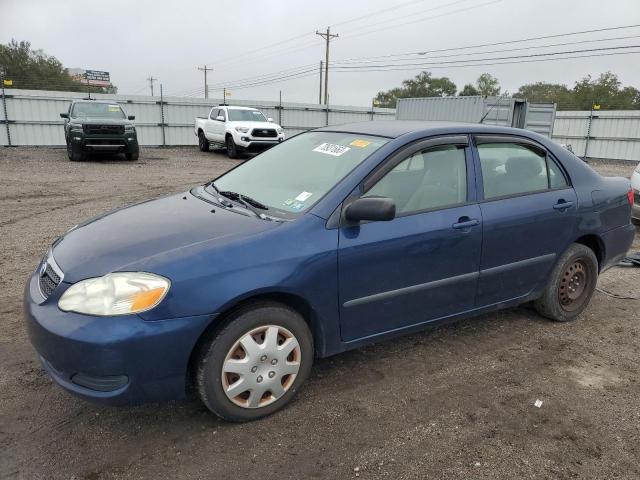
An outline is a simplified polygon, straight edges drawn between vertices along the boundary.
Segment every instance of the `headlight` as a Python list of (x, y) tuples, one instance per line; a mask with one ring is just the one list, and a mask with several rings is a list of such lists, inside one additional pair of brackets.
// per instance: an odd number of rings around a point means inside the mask
[(238, 126), (234, 129), (238, 132), (242, 133), (246, 133), (250, 130), (249, 129), (248, 127)]
[(70, 124), (70, 127), (73, 131), (73, 129), (78, 130), (82, 130), (83, 127), (82, 124)]
[(284, 132), (282, 128), (277, 128), (276, 130), (278, 134), (283, 134)]
[(101, 277), (83, 280), (73, 285), (65, 291), (58, 303), (58, 307), (62, 310), (92, 315), (105, 316), (132, 314), (150, 310), (160, 303), (170, 288), (170, 281), (163, 277), (149, 273), (139, 272), (114, 272)]
[(128, 132), (134, 132), (135, 130), (135, 126), (133, 125), (125, 125), (125, 131)]

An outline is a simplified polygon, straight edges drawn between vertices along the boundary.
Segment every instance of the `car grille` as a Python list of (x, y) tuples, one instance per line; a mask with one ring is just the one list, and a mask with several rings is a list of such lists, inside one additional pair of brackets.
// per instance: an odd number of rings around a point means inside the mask
[(640, 205), (640, 191), (638, 191), (634, 190), (634, 202), (636, 205)]
[(61, 279), (58, 275), (53, 269), (49, 263), (46, 263), (46, 267), (43, 273), (39, 277), (39, 287), (42, 294), (45, 298), (48, 298), (59, 284)]
[(124, 134), (124, 125), (95, 125), (83, 125), (83, 131), (88, 134)]
[(252, 130), (252, 134), (250, 134), (254, 137), (258, 137), (269, 138), (277, 137), (277, 134), (275, 129), (265, 129), (257, 128)]

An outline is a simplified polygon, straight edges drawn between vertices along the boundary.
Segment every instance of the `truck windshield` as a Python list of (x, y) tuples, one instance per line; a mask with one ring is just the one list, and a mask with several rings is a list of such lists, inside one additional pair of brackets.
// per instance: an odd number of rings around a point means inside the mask
[(125, 114), (118, 104), (94, 103), (85, 102), (87, 103), (76, 103), (73, 107), (71, 114), (72, 117), (102, 117), (120, 119), (125, 118)]
[(314, 204), (359, 164), (387, 142), (386, 138), (348, 133), (328, 132), (310, 132), (296, 136), (285, 142), (270, 149), (232, 170), (215, 180), (215, 186), (220, 191), (229, 191), (248, 196), (269, 207), (269, 213), (286, 217), (291, 217), (310, 208)]
[(249, 121), (266, 122), (266, 118), (260, 111), (256, 110), (248, 110), (232, 109), (228, 109), (229, 121)]

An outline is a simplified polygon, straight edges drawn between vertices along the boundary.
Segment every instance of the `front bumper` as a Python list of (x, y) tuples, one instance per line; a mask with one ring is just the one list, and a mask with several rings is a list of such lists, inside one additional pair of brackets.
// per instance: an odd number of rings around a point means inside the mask
[(252, 152), (264, 151), (280, 143), (284, 140), (284, 137), (273, 138), (267, 139), (263, 138), (257, 139), (250, 137), (242, 135), (239, 139), (235, 139), (236, 147), (238, 150)]
[(65, 312), (58, 309), (57, 304), (61, 295), (70, 285), (62, 282), (46, 301), (38, 289), (38, 274), (34, 273), (27, 283), (24, 294), (24, 308), (26, 324), (30, 340), (38, 354), (44, 367), (55, 382), (68, 391), (87, 400), (110, 404), (133, 404), (183, 398), (186, 393), (189, 358), (198, 339), (214, 317), (210, 315), (187, 317), (158, 321), (146, 321), (135, 315), (107, 317), (98, 317)]
[(84, 151), (95, 151), (121, 153), (134, 153), (139, 150), (139, 147), (136, 134), (125, 133), (124, 135), (89, 135), (82, 133), (71, 131), (70, 136), (72, 147)]

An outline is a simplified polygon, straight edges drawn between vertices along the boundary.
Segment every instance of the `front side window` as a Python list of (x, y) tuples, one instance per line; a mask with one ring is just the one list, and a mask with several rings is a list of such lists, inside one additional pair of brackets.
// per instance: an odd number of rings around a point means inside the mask
[(396, 211), (398, 215), (456, 205), (465, 203), (467, 196), (467, 174), (464, 148), (452, 145), (448, 145), (429, 149), (415, 153), (399, 163), (368, 191), (364, 196), (380, 196), (392, 198), (396, 205)]
[(311, 132), (298, 135), (264, 152), (218, 178), (214, 184), (219, 191), (232, 191), (252, 198), (269, 207), (269, 213), (277, 215), (281, 213), (286, 217), (305, 211), (314, 204), (350, 172), (374, 152), (388, 142), (387, 138), (349, 133), (329, 132)]
[(210, 119), (212, 120), (216, 120), (219, 113), (219, 109), (212, 109), (210, 115)]
[(531, 148), (525, 145), (513, 143), (486, 143), (477, 146), (482, 171), (485, 199), (522, 194), (546, 190), (552, 188), (560, 188), (567, 185), (565, 177), (560, 169), (545, 153)]
[(256, 110), (233, 109), (229, 109), (228, 112), (230, 121), (248, 121), (265, 122), (267, 121), (264, 115), (260, 111)]

